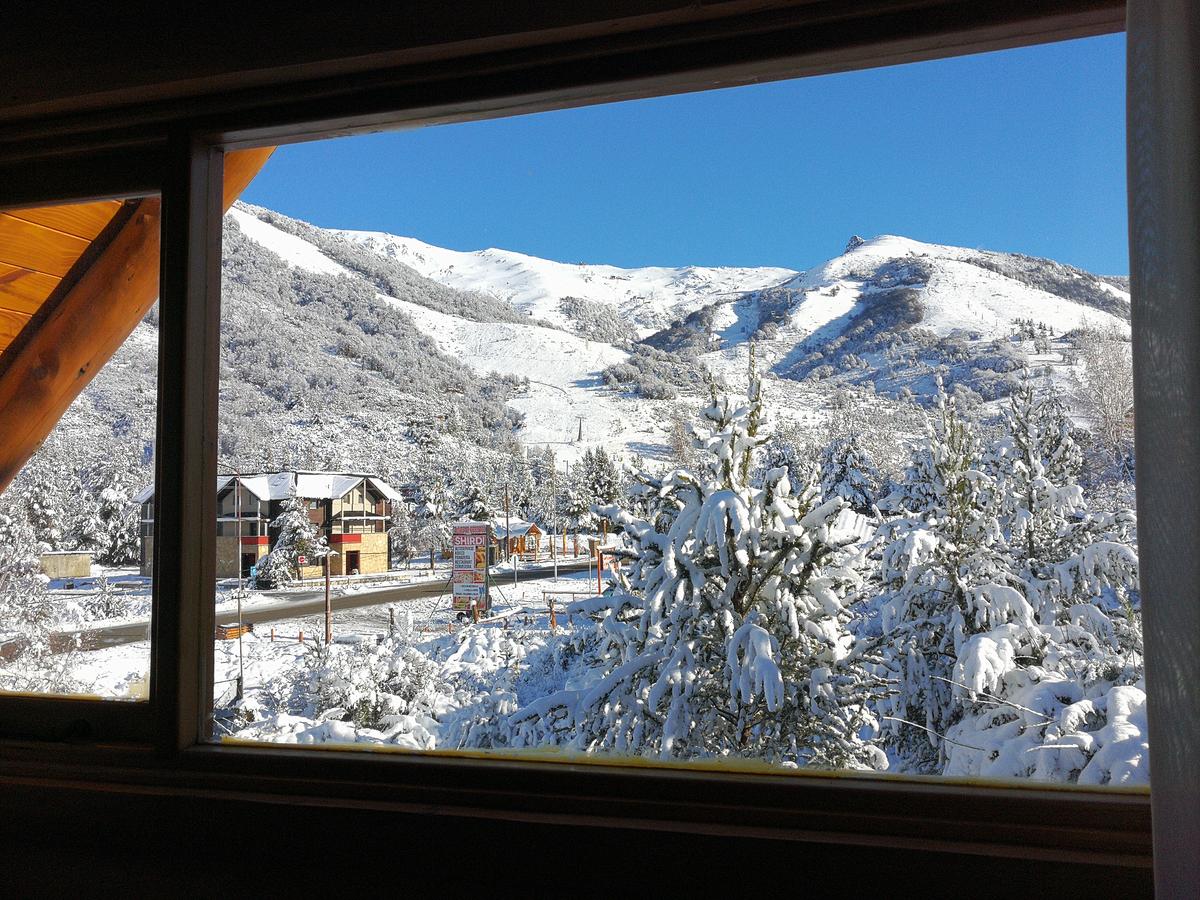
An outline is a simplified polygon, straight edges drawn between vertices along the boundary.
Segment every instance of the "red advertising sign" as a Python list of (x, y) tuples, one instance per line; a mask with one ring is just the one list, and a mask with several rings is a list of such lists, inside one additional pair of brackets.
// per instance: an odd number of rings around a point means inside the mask
[(452, 540), (453, 555), (452, 596), (454, 609), (465, 611), (473, 607), (485, 613), (490, 607), (487, 572), (487, 548), (490, 541), (491, 526), (487, 523), (462, 522), (454, 524)]

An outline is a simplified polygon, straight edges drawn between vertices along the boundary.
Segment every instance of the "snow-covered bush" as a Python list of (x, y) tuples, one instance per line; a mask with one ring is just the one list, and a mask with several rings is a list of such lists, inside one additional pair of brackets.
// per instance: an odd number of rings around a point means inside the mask
[(823, 498), (842, 497), (849, 507), (860, 513), (869, 514), (872, 510), (879, 490), (880, 475), (856, 433), (832, 441), (823, 451), (820, 458), (820, 486)]
[(889, 745), (915, 771), (934, 772), (945, 763), (945, 733), (962, 715), (954, 687), (956, 666), (967, 640), (973, 635), (1010, 623), (1029, 630), (1035, 626), (1033, 611), (1022, 595), (1006, 583), (1004, 558), (998, 528), (982, 504), (993, 488), (981, 465), (982, 449), (974, 427), (959, 415), (953, 398), (941, 393), (938, 401), (939, 417), (924, 446), (918, 449), (901, 487), (903, 515), (887, 523), (879, 533), (883, 545), (880, 575), (884, 592), (880, 606), (887, 669), (898, 681), (898, 691), (885, 703), (889, 722)]
[(1143, 781), (1148, 777), (1142, 679), (1142, 647), (1132, 513), (1092, 513), (1076, 480), (1082, 458), (1058, 398), (1038, 398), (1028, 381), (1013, 394), (998, 437), (986, 453), (947, 397), (940, 400), (941, 420), (929, 443), (917, 454), (902, 491), (904, 513), (883, 527), (882, 573), (885, 588), (878, 608), (889, 667), (900, 676), (900, 690), (887, 704), (894, 727), (892, 745), (907, 769), (932, 773), (1024, 777), (1092, 783)]

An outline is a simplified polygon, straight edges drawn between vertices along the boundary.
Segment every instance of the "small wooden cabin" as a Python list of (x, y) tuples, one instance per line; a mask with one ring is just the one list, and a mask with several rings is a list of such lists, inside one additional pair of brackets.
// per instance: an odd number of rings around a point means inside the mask
[(506, 559), (514, 554), (525, 555), (537, 555), (541, 551), (543, 532), (536, 523), (524, 520), (510, 520), (507, 525), (502, 521), (492, 521), (493, 538), (500, 556)]

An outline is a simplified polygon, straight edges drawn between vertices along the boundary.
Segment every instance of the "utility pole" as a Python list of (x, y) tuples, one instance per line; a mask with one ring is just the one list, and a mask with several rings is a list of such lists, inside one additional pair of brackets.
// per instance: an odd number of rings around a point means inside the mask
[(325, 627), (325, 646), (328, 647), (332, 641), (332, 613), (330, 583), (330, 557), (332, 553), (330, 545), (331, 541), (331, 511), (332, 505), (331, 501), (326, 501), (324, 508), (326, 539), (326, 551), (324, 557), (324, 605)]
[(235, 557), (238, 574), (237, 605), (238, 628), (239, 674), (237, 682), (237, 701), (242, 700), (244, 695), (244, 662), (242, 630), (242, 596), (244, 588), (244, 583), (242, 575), (242, 527), (241, 506), (240, 502), (241, 494), (240, 474), (235, 474), (235, 509), (237, 546), (235, 552)]
[(513, 566), (514, 588), (517, 586), (517, 557), (513, 550), (511, 534), (510, 517), (510, 501), (509, 486), (506, 482), (504, 499), (505, 509), (505, 541), (506, 551), (509, 555)]

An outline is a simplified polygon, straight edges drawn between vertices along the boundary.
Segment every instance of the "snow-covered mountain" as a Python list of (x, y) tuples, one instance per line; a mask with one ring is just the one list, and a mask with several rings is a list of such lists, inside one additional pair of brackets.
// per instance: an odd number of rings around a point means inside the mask
[(410, 238), (378, 232), (345, 231), (337, 232), (371, 250), (409, 266), (425, 277), (456, 289), (481, 292), (508, 302), (515, 308), (547, 322), (569, 329), (572, 315), (561, 308), (564, 298), (581, 298), (603, 306), (632, 326), (640, 338), (714, 301), (779, 284), (797, 275), (793, 270), (770, 267), (650, 267), (626, 269), (608, 265), (562, 263), (495, 248), (467, 252), (444, 249)]
[[(1073, 376), (1072, 333), (1084, 325), (1128, 329), (1128, 284), (1031, 257), (922, 243), (893, 235), (852, 242), (845, 252), (804, 273), (778, 269), (620, 269), (602, 266), (574, 266), (498, 251), (459, 253), (392, 236), (321, 229), (263, 209), (238, 204), (227, 215), (222, 336), (221, 453), (227, 464), (335, 465), (392, 472), (432, 439), (468, 452), (510, 453), (518, 447), (549, 448), (567, 462), (598, 446), (619, 457), (666, 458), (675, 420), (701, 398), (706, 369), (736, 386), (743, 382), (752, 345), (779, 415), (795, 422), (821, 422), (834, 395), (863, 387), (862, 397), (919, 397), (932, 391), (937, 371), (947, 384), (974, 391), (984, 403), (1005, 396), (1027, 366), (1068, 383)], [(152, 315), (80, 398), (65, 423), (67, 433), (96, 435), (81, 446), (128, 438), (131, 456), (146, 462), (153, 433), (155, 319)]]
[[(620, 268), (555, 262), (501, 250), (455, 251), (388, 234), (315, 228), (264, 209), (239, 204), (228, 215), (245, 237), (296, 270), (368, 282), (380, 298), (402, 313), (443, 352), (483, 378), (493, 373), (529, 380), (528, 392), (507, 402), (526, 417), (518, 438), (524, 443), (558, 445), (568, 458), (594, 442), (615, 451), (663, 447), (666, 409), (660, 399), (694, 392), (703, 381), (695, 376), (695, 362), (734, 382), (744, 377), (751, 343), (761, 366), (780, 378), (774, 393), (802, 419), (812, 410), (811, 393), (827, 394), (831, 386), (861, 385), (891, 395), (926, 394), (933, 388), (933, 372), (992, 401), (1007, 394), (1020, 371), (1031, 365), (1067, 382), (1070, 335), (1082, 327), (1128, 329), (1129, 295), (1121, 278), (1103, 278), (1056, 262), (1019, 255), (924, 243), (894, 235), (852, 240), (843, 253), (803, 273), (777, 268)], [(446, 289), (436, 300), (427, 295), (431, 283)], [(584, 442), (576, 442), (583, 419)]]

